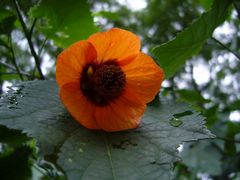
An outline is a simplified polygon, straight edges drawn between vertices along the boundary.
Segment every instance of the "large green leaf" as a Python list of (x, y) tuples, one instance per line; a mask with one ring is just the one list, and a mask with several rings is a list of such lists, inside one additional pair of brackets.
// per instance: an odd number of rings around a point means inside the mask
[(21, 130), (30, 136), (36, 138), (43, 155), (53, 155), (57, 156), (57, 163), (65, 172), (69, 179), (164, 179), (172, 179), (172, 163), (179, 160), (177, 148), (181, 142), (214, 137), (205, 127), (203, 117), (191, 109), (188, 105), (161, 98), (159, 106), (149, 107), (143, 118), (142, 122), (139, 128), (130, 131), (110, 133), (89, 130), (76, 123), (67, 113), (59, 100), (58, 93), (58, 89), (55, 81), (35, 81), (33, 82), (27, 82), (13, 89), (1, 99), (0, 108), (0, 124), (4, 125), (10, 128)]
[(232, 2), (232, 0), (215, 0), (211, 9), (211, 10), (204, 14), (198, 19), (194, 22), (186, 29), (177, 35), (176, 38), (166, 43), (152, 49), (152, 54), (156, 57), (158, 62), (164, 70), (166, 75), (166, 78), (170, 78), (172, 76), (183, 66), (187, 59), (199, 52), (202, 46), (207, 39), (211, 37), (212, 33), (217, 26), (225, 20), (227, 12), (229, 6)]
[(213, 145), (211, 145), (217, 141), (211, 141), (213, 142), (207, 141), (200, 141), (196, 143), (184, 143), (184, 148), (182, 153), (181, 154), (182, 160), (183, 158), (183, 163), (187, 165), (188, 167), (192, 169), (192, 172), (197, 172), (208, 173), (212, 175), (217, 175), (221, 173), (221, 152)]
[(58, 46), (63, 47), (69, 46), (71, 44), (82, 39), (86, 39), (89, 35), (97, 31), (97, 28), (94, 26), (92, 17), (86, 0), (70, 0), (66, 1), (52, 0), (41, 0), (40, 3), (31, 9), (30, 14), (33, 18), (40, 18), (40, 30), (44, 32), (48, 39), (53, 39)]

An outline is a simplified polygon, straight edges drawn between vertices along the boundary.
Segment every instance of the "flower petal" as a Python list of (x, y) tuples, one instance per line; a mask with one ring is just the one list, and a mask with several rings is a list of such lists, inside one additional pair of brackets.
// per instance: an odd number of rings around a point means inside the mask
[(136, 55), (139, 53), (140, 49), (140, 41), (139, 37), (132, 33), (128, 31), (116, 28), (113, 28), (108, 31), (105, 32), (101, 32), (94, 34), (88, 38), (88, 41), (92, 43), (97, 51), (97, 60), (100, 62), (104, 62), (110, 60), (118, 60), (126, 58), (129, 56)]
[[(126, 76), (126, 80), (127, 80), (125, 88), (125, 91), (129, 94), (133, 94), (136, 96), (137, 100), (147, 103), (153, 100), (155, 96), (158, 92), (159, 90), (164, 77), (164, 73), (162, 69), (155, 63), (151, 57), (143, 53), (139, 53), (139, 55), (133, 60), (128, 64), (126, 65), (121, 66), (122, 69)], [(131, 98), (130, 95), (129, 98)]]
[(135, 103), (132, 103), (122, 96), (122, 97), (111, 103), (107, 106), (101, 107), (96, 107), (95, 112), (95, 118), (100, 128), (104, 130), (109, 132), (126, 130), (135, 128), (139, 125), (141, 117), (146, 109), (146, 105), (144, 104), (140, 104), (136, 105)]
[(56, 79), (60, 87), (66, 83), (71, 82), (79, 82), (82, 69), (84, 65), (96, 59), (97, 55), (96, 51), (92, 44), (87, 41), (80, 41), (76, 43), (75, 43), (58, 55), (57, 61), (56, 72)]
[(99, 129), (99, 128), (94, 118), (94, 107), (91, 102), (89, 102), (86, 98), (81, 92), (79, 83), (68, 83), (64, 85), (63, 85), (60, 91), (60, 97), (65, 106), (73, 117), (81, 124), (86, 127), (90, 129)]

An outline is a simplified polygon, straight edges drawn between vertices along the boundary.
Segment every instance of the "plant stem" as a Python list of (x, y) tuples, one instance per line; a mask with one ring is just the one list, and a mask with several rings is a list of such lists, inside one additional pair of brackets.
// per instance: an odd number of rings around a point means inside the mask
[(35, 18), (32, 25), (30, 29), (29, 36), (31, 39), (33, 32), (34, 28), (37, 21), (37, 18)]
[(177, 99), (176, 92), (175, 91), (175, 87), (174, 76), (169, 79), (169, 80), (171, 83), (171, 88), (170, 86), (172, 93), (172, 95), (174, 100)]
[(239, 55), (235, 52), (222, 43), (218, 40), (215, 38), (213, 37), (211, 38), (221, 46), (230, 52), (235, 55), (235, 58), (236, 56), (239, 61), (240, 59), (240, 55)]
[(21, 80), (24, 81), (24, 79), (21, 73), (20, 74), (20, 70), (16, 62), (15, 54), (13, 48), (11, 35), (10, 33), (9, 38), (10, 49), (12, 56), (12, 58), (11, 59), (17, 73), (18, 73)]
[(233, 2), (234, 8), (236, 9), (238, 16), (239, 21), (240, 19), (240, 8), (237, 4), (236, 2)]
[(31, 40), (30, 33), (28, 33), (28, 31), (22, 16), (20, 10), (19, 6), (18, 5), (16, 0), (13, 0), (14, 5), (16, 9), (19, 19), (23, 29), (23, 31), (27, 39), (30, 49), (31, 53), (34, 58), (36, 66), (40, 76), (40, 79), (45, 79), (45, 78), (41, 70), (40, 63), (40, 59), (35, 50), (33, 44)]
[[(45, 38), (45, 39), (40, 47), (40, 48), (38, 52), (38, 55), (40, 58), (43, 51), (43, 49), (47, 41), (47, 38)], [(32, 71), (32, 76), (34, 76), (36, 70), (36, 66), (35, 66)]]
[(19, 71), (18, 73), (16, 69), (14, 66), (13, 66), (4, 62), (1, 62), (0, 60), (0, 64), (14, 71), (19, 74), (32, 78), (33, 77), (29, 74), (20, 70)]

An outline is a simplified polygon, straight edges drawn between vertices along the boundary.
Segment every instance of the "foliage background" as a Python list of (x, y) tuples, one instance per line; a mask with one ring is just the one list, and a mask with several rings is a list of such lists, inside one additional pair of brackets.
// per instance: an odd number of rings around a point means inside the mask
[[(135, 6), (131, 6), (130, 1), (99, 0), (79, 1), (75, 0), (61, 1), (53, 0), (49, 1), (45, 0), (40, 1), (34, 0), (0, 0), (0, 94), (7, 90), (7, 86), (23, 81), (39, 79), (55, 79), (55, 58), (61, 50), (77, 40), (86, 38), (91, 34), (99, 30), (105, 30), (111, 27), (117, 27), (126, 29), (138, 34), (142, 38), (143, 51), (153, 55), (152, 49), (176, 37), (180, 31), (186, 28), (206, 11), (210, 9), (212, 1), (208, 0), (187, 0), (183, 1), (173, 0), (153, 0), (145, 1), (144, 8), (138, 10)], [(181, 150), (182, 161), (175, 163), (174, 169), (176, 179), (240, 179), (240, 173), (240, 86), (239, 82), (240, 78), (240, 57), (239, 53), (240, 41), (239, 25), (240, 19), (240, 2), (236, 0), (231, 3), (226, 17), (221, 26), (216, 28), (211, 38), (206, 41), (200, 52), (182, 62), (182, 68), (164, 81), (161, 93), (169, 98), (184, 101), (191, 104), (206, 117), (207, 126), (217, 137), (213, 140), (201, 141), (183, 144)], [(0, 126), (0, 177), (5, 177), (9, 179), (44, 178), (64, 179), (65, 177), (58, 167), (39, 157), (36, 142), (20, 132)], [(190, 40), (194, 35), (188, 34)], [(15, 168), (15, 173), (10, 172)], [(138, 0), (133, 2), (140, 3)]]

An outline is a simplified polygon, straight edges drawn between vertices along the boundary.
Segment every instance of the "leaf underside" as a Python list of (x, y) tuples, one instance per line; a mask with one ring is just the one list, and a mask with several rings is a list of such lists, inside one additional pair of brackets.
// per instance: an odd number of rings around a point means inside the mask
[[(64, 171), (68, 179), (160, 179), (172, 179), (173, 175), (172, 171), (173, 163), (179, 160), (177, 148), (182, 142), (214, 137), (204, 126), (203, 117), (193, 110), (186, 104), (161, 98), (159, 106), (150, 106), (144, 116), (140, 127), (134, 130), (122, 132), (108, 133), (101, 131), (92, 131), (85, 128), (74, 121), (66, 111), (64, 107), (61, 103), (58, 96), (58, 88), (55, 81), (35, 81), (31, 82), (26, 82), (13, 88), (0, 99), (0, 124), (9, 128), (21, 130), (29, 136), (37, 140), (42, 155), (57, 155), (57, 163)], [(171, 123), (174, 118), (182, 123)]]

